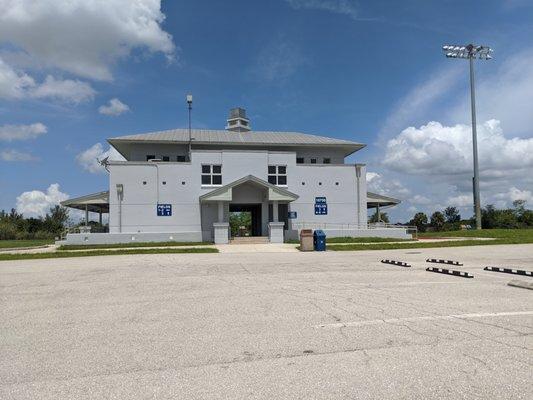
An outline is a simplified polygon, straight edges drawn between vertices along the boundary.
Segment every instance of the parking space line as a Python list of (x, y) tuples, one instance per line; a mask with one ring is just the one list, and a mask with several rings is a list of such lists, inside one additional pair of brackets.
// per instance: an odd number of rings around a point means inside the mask
[(323, 324), (314, 326), (318, 328), (334, 328), (351, 327), (385, 324), (391, 323), (414, 322), (422, 321), (441, 320), (466, 319), (487, 318), (514, 316), (533, 315), (533, 311), (514, 311), (512, 312), (486, 313), (457, 314), (438, 316), (428, 316), (412, 317), (398, 318), (380, 319), (341, 323)]

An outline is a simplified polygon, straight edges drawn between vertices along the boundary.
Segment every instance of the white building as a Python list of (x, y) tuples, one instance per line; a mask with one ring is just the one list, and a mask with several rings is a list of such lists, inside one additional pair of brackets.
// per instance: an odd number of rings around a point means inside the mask
[(388, 229), (367, 225), (367, 207), (398, 204), (398, 200), (367, 193), (365, 164), (345, 164), (345, 158), (366, 146), (356, 142), (293, 132), (252, 131), (244, 110), (238, 108), (231, 110), (226, 130), (179, 129), (111, 138), (107, 140), (127, 161), (109, 161), (109, 191), (62, 202), (65, 206), (99, 212), (109, 212), (109, 233), (90, 233), (68, 234), (67, 243), (111, 243), (135, 241), (213, 241), (217, 243), (227, 243), (230, 236), (228, 218), (231, 212), (250, 212), (252, 221), (249, 235), (269, 237), (270, 242), (280, 242), (288, 238), (297, 238), (301, 228), (322, 228), (328, 236), (368, 236), (409, 237), (404, 229)]

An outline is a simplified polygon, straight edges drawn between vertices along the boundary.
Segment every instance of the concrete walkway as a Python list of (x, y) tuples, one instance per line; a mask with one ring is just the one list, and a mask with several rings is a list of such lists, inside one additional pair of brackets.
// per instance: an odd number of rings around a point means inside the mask
[(277, 253), (296, 252), (300, 251), (296, 248), (299, 244), (279, 244), (270, 243), (266, 244), (232, 244), (218, 245), (214, 246), (219, 250), (220, 253)]

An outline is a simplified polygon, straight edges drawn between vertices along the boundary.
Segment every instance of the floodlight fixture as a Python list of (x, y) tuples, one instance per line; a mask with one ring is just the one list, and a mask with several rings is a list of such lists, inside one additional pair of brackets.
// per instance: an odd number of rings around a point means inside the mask
[(477, 137), (476, 118), (475, 99), (474, 68), (473, 63), (474, 59), (487, 60), (491, 60), (493, 51), (489, 46), (479, 45), (467, 44), (469, 45), (446, 45), (442, 46), (442, 50), (447, 58), (460, 58), (469, 60), (470, 74), (471, 105), (472, 123), (473, 160), (474, 175), (473, 180), (473, 192), (474, 208), (476, 223), (476, 229), (481, 229), (481, 213), (479, 189), (479, 167), (478, 158)]

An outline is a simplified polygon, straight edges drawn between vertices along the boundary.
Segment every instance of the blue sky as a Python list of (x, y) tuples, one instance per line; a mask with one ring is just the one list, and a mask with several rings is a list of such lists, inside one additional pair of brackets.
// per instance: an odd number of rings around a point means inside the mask
[(94, 166), (94, 157), (108, 153), (107, 137), (186, 126), (185, 93), (194, 93), (193, 126), (201, 128), (223, 128), (229, 107), (245, 106), (255, 130), (291, 130), (355, 140), (369, 145), (349, 160), (368, 164), (370, 189), (402, 199), (403, 204), (390, 212), (394, 220), (406, 220), (417, 210), (430, 212), (448, 205), (459, 206), (465, 216), (471, 215), (471, 154), (467, 64), (464, 60), (447, 60), (442, 54), (441, 45), (473, 42), (494, 47), (494, 60), (476, 63), (479, 114), (482, 202), (506, 206), (519, 197), (533, 205), (533, 142), (531, 105), (533, 101), (533, 9), (528, 1), (351, 1), (347, 0), (193, 1), (140, 1), (112, 0), (78, 1), (46, 0), (38, 6), (27, 0), (0, 3), (0, 209), (16, 208), (28, 215), (37, 215), (58, 200), (107, 189), (107, 176)]

